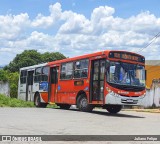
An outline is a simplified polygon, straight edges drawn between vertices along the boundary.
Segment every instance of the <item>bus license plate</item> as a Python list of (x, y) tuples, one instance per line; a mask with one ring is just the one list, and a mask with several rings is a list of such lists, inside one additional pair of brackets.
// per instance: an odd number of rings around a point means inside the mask
[(127, 102), (132, 103), (133, 103), (133, 99), (127, 99)]

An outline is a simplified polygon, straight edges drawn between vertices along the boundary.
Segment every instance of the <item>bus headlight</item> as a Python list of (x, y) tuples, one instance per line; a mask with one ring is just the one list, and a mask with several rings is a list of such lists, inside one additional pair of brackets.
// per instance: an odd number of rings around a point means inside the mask
[(143, 99), (146, 95), (146, 93), (145, 93), (138, 98)]
[(112, 91), (110, 93), (112, 96), (119, 97), (120, 95)]
[(142, 96), (143, 99), (146, 95), (146, 94), (145, 92)]
[(109, 87), (106, 87), (106, 89), (110, 94), (111, 91)]
[(106, 90), (109, 91), (107, 92), (113, 96), (117, 97), (121, 96), (110, 89), (111, 88), (106, 87)]

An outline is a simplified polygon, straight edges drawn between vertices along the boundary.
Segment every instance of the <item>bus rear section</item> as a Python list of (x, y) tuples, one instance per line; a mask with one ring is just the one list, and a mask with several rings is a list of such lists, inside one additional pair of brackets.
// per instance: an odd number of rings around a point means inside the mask
[(40, 107), (46, 107), (48, 103), (48, 81), (49, 71), (49, 67), (46, 66), (47, 63), (43, 63), (45, 64), (42, 64), (26, 67), (20, 69), (19, 83), (18, 86), (18, 99), (21, 99), (27, 101), (33, 101), (35, 105), (35, 106)]

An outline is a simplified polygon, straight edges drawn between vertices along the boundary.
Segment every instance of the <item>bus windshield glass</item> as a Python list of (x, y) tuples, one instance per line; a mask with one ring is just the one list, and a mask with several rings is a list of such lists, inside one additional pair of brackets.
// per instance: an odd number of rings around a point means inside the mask
[(139, 65), (137, 64), (133, 64), (121, 62), (115, 62), (111, 61), (113, 62), (108, 63), (107, 70), (108, 74), (107, 79), (108, 82), (121, 85), (125, 85), (136, 86), (145, 87), (145, 70), (144, 66)]

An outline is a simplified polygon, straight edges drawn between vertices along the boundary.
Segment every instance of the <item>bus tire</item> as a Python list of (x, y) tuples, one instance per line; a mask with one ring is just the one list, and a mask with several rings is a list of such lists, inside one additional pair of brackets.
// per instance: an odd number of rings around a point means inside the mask
[(79, 110), (80, 107), (80, 99), (84, 96), (82, 95), (84, 94), (80, 95), (77, 99), (76, 105)]
[(78, 102), (77, 108), (78, 107), (80, 111), (87, 112), (91, 112), (93, 110), (93, 106), (89, 104), (88, 105), (88, 101), (86, 97), (87, 96), (81, 95), (83, 96), (79, 96), (81, 97), (77, 100)]
[(41, 103), (41, 107), (44, 108), (46, 108), (48, 104), (49, 103)]
[(120, 105), (108, 105), (107, 104), (106, 109), (109, 113), (115, 114), (119, 112), (122, 108), (122, 106)]
[(41, 103), (40, 96), (38, 92), (36, 95), (35, 93), (34, 101), (34, 105), (37, 107), (46, 108), (47, 104), (48, 103)]
[(59, 104), (57, 105), (61, 108), (59, 109), (64, 109), (68, 110), (71, 106), (72, 105), (66, 104)]

